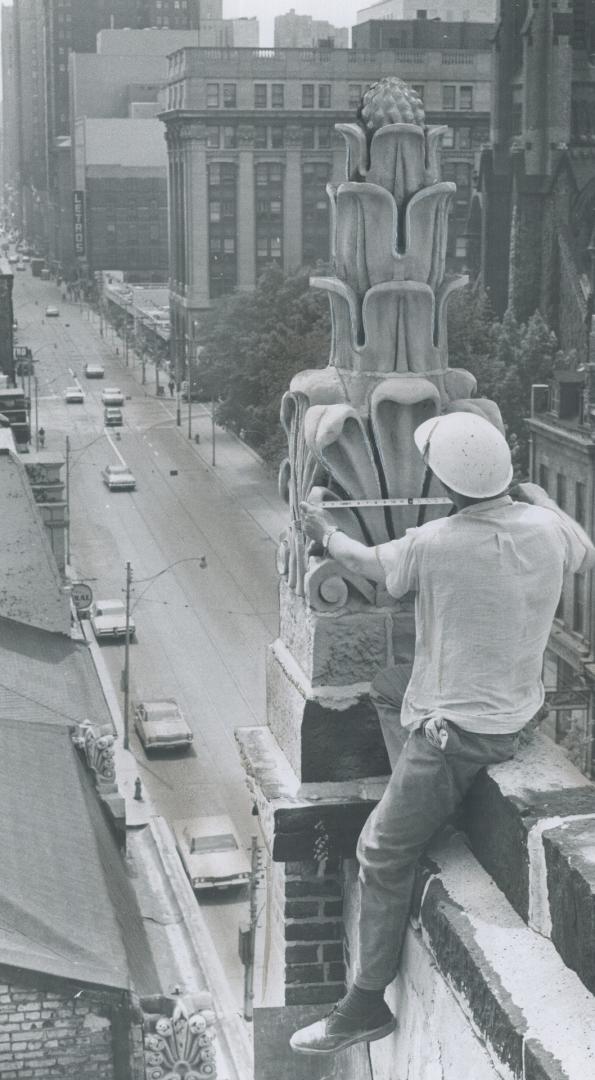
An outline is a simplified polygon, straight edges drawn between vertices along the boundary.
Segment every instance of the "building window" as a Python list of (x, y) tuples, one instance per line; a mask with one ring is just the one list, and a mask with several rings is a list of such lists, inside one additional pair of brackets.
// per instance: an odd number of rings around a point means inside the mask
[(459, 94), (459, 106), (461, 110), (473, 110), (473, 86), (461, 86)]
[(218, 125), (207, 125), (206, 146), (211, 149), (219, 148), (220, 144), (220, 129)]
[(320, 84), (318, 88), (318, 107), (321, 108), (331, 108), (331, 84)]
[(456, 87), (453, 85), (442, 85), (442, 108), (446, 110), (454, 110), (456, 107)]
[(306, 108), (310, 109), (314, 108), (314, 84), (307, 83), (309, 84), (302, 84), (302, 108)]
[(549, 488), (549, 471), (547, 466), (543, 464), (540, 464), (539, 469), (539, 484), (547, 493)]
[(457, 236), (455, 243), (455, 254), (456, 258), (465, 258), (467, 254), (467, 241), (465, 237)]
[(223, 83), (223, 108), (236, 108), (236, 83)]
[(280, 83), (273, 83), (271, 89), (271, 102), (272, 108), (277, 108), (284, 109), (284, 84)]
[(218, 83), (207, 83), (207, 108), (218, 108), (220, 101), (220, 89)]
[(454, 200), (454, 212), (452, 217), (461, 221), (467, 220), (472, 191), (472, 165), (466, 162), (445, 161), (442, 166), (443, 180), (454, 182), (457, 188)]
[(314, 139), (314, 127), (306, 124), (301, 131), (301, 145), (303, 149), (313, 149), (315, 144)]
[(418, 96), (423, 104), (424, 98), (425, 86), (422, 84), (412, 84), (412, 89)]
[(280, 149), (284, 147), (284, 127), (276, 125), (278, 126), (271, 126), (270, 133), (271, 131), (271, 142), (270, 144), (272, 149)]
[(489, 127), (482, 125), (481, 126), (477, 126), (472, 129), (472, 142), (473, 148), (480, 148), (481, 146), (489, 141)]
[(358, 109), (361, 103), (362, 93), (362, 84), (348, 84), (348, 107), (351, 109)]
[(576, 522), (583, 526), (585, 525), (585, 484), (581, 482), (576, 482), (575, 487), (575, 513), (574, 515)]
[(256, 83), (254, 86), (254, 104), (255, 108), (267, 108), (267, 100), (268, 96), (267, 91), (267, 83)]
[(254, 131), (254, 147), (257, 149), (267, 149), (267, 127), (263, 125), (256, 125)]
[(585, 632), (585, 574), (576, 573), (573, 575), (574, 583), (573, 610), (573, 618), (572, 629), (577, 633), (583, 635)]
[(225, 126), (223, 129), (223, 147), (226, 149), (232, 149), (236, 148), (237, 142), (235, 126)]
[(236, 203), (236, 169), (232, 163), (219, 163), (209, 165), (208, 175), (209, 179), (209, 295), (213, 298), (233, 292), (237, 284), (236, 235), (237, 210)]
[(562, 474), (558, 472), (556, 480), (556, 503), (560, 509), (565, 510), (566, 504), (566, 477)]
[(331, 146), (332, 135), (333, 129), (326, 125), (320, 125), (318, 128), (318, 149), (329, 149)]
[(325, 191), (326, 186), (330, 179), (331, 167), (330, 162), (308, 162), (303, 165), (302, 174), (302, 217), (303, 259), (304, 263), (311, 266), (319, 261), (328, 262), (330, 249), (329, 226), (329, 206)]
[(457, 141), (459, 149), (471, 149), (471, 128), (464, 126), (466, 127), (459, 127), (457, 133)]
[(452, 127), (448, 126), (442, 138), (442, 148), (447, 149), (454, 147), (454, 130)]
[(256, 201), (255, 227), (256, 235), (256, 257), (257, 273), (261, 273), (268, 261), (282, 258), (283, 180), (283, 171), (280, 163), (270, 162), (261, 162), (256, 165), (255, 174), (257, 196)]
[(213, 223), (219, 223), (221, 220), (221, 203), (218, 201), (209, 201), (209, 221)]

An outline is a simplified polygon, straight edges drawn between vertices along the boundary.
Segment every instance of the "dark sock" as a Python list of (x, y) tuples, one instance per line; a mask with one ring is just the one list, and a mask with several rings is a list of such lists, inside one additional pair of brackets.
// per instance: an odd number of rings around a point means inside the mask
[(371, 1015), (384, 1003), (384, 989), (374, 990), (369, 990), (360, 988), (354, 983), (345, 996), (338, 1004), (341, 1014), (347, 1017), (352, 1018)]

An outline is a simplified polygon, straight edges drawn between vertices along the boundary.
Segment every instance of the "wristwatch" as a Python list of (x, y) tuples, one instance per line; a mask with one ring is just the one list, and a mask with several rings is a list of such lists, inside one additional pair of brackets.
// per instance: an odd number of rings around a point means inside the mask
[(331, 536), (336, 532), (340, 530), (338, 526), (332, 525), (323, 533), (322, 540), (323, 555), (329, 554), (328, 548)]

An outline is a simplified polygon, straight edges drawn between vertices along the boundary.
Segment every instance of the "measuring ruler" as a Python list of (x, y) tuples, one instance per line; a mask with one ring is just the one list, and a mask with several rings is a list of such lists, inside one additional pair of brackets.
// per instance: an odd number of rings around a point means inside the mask
[(325, 510), (330, 509), (364, 508), (383, 507), (416, 506), (426, 506), (433, 505), (452, 506), (452, 502), (449, 498), (429, 497), (412, 497), (410, 498), (333, 501), (324, 501), (320, 504), (316, 504), (317, 508)]

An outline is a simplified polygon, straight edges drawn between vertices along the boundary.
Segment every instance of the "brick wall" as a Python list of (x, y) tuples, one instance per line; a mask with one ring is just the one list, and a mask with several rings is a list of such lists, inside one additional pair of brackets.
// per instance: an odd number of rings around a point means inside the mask
[(285, 1004), (294, 1005), (335, 1001), (344, 993), (345, 969), (343, 946), (343, 896), (341, 859), (330, 859), (320, 864), (313, 860), (285, 863), (284, 921), (285, 925)]
[(20, 972), (17, 977), (8, 968), (0, 969), (0, 1080), (49, 1080), (54, 1077), (76, 1080), (123, 1080), (131, 1075), (127, 1048), (129, 1033), (125, 1034), (122, 1046), (122, 1026), (128, 1027), (123, 1015), (124, 995), (117, 991), (104, 991)]

